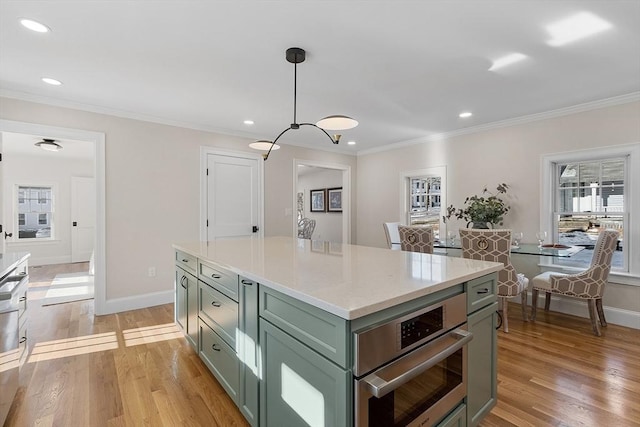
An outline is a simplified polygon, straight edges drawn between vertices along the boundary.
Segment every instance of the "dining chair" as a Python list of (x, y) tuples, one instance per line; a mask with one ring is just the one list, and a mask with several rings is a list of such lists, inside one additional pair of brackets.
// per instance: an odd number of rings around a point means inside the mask
[(314, 230), (316, 225), (316, 220), (308, 218), (302, 218), (298, 224), (298, 238), (311, 239)]
[(534, 322), (536, 318), (537, 304), (539, 292), (545, 292), (545, 311), (549, 310), (551, 294), (561, 295), (586, 300), (593, 331), (596, 336), (601, 336), (600, 323), (603, 327), (607, 326), (602, 304), (602, 298), (611, 267), (612, 258), (618, 244), (619, 233), (615, 230), (607, 229), (601, 231), (595, 245), (590, 266), (587, 270), (576, 274), (567, 274), (548, 271), (536, 276), (532, 280), (532, 311), (531, 318)]
[(386, 238), (388, 249), (400, 250), (400, 237), (398, 227), (401, 224), (398, 222), (384, 222), (383, 226)]
[(426, 253), (432, 254), (434, 243), (433, 230), (431, 227), (419, 226), (409, 226), (399, 225), (398, 228), (401, 250), (406, 251)]
[(510, 260), (511, 236), (511, 230), (505, 229), (471, 229), (465, 228), (459, 230), (463, 258), (499, 262), (503, 264), (504, 268), (498, 272), (497, 291), (502, 312), (504, 333), (508, 333), (508, 299), (521, 295), (521, 301), (523, 321), (528, 321), (527, 309), (527, 289), (529, 281), (523, 274), (517, 273)]

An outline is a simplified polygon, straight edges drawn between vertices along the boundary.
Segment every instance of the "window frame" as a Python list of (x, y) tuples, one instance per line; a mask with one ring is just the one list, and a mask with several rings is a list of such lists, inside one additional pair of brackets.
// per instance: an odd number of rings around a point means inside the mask
[[(14, 185), (13, 212), (14, 212), (13, 219), (15, 230), (17, 230), (12, 239), (12, 242), (23, 243), (49, 242), (55, 240), (56, 220), (55, 208), (57, 195), (58, 193), (57, 184), (53, 183), (18, 183)], [(50, 215), (50, 235), (47, 237), (35, 237), (21, 238), (19, 237), (20, 221), (19, 217), (21, 213), (19, 210), (20, 196), (19, 198), (20, 188), (49, 188), (51, 191), (51, 208), (48, 212)], [(38, 195), (38, 204), (42, 204), (40, 195)], [(40, 213), (38, 214), (38, 223), (39, 221)], [(26, 221), (26, 213), (25, 215), (25, 223)]]
[(443, 211), (447, 205), (447, 198), (446, 194), (447, 184), (447, 170), (446, 166), (438, 166), (423, 169), (403, 171), (400, 174), (400, 180), (399, 193), (400, 191), (399, 223), (405, 225), (410, 224), (410, 216), (411, 212), (409, 207), (411, 200), (411, 178), (440, 178), (440, 185), (439, 194), (440, 200), (439, 229), (440, 239), (447, 235), (447, 224), (442, 220)]
[[(599, 161), (616, 158), (626, 158), (624, 190), (626, 209), (626, 222), (624, 230), (625, 260), (626, 270), (612, 270), (610, 274), (610, 281), (627, 284), (640, 285), (635, 279), (640, 277), (640, 233), (638, 225), (640, 221), (640, 195), (640, 174), (634, 174), (630, 172), (640, 170), (640, 143), (621, 145), (601, 148), (580, 150), (547, 155), (543, 155), (541, 161), (541, 192), (540, 215), (540, 229), (547, 231), (550, 236), (554, 236), (555, 230), (554, 218), (557, 213), (557, 164)], [(542, 259), (541, 265), (547, 269), (570, 272), (583, 271), (585, 266), (580, 267), (555, 264), (552, 259)]]

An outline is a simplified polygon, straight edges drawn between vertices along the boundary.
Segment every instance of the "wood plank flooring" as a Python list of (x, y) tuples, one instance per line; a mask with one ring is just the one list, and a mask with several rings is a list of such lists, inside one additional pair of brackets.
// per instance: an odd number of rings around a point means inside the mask
[[(98, 317), (94, 315), (92, 300), (42, 307), (40, 302), (55, 274), (88, 270), (86, 263), (30, 268), (29, 323), (29, 356), (21, 374), (21, 385), (6, 422), (7, 427), (20, 426), (247, 426), (245, 420), (224, 391), (173, 325), (173, 304)], [(511, 303), (509, 311), (509, 334), (499, 331), (498, 404), (480, 426), (640, 426), (640, 331), (613, 325), (603, 328), (601, 337), (594, 336), (588, 319), (539, 311), (536, 323), (522, 322), (518, 305)]]

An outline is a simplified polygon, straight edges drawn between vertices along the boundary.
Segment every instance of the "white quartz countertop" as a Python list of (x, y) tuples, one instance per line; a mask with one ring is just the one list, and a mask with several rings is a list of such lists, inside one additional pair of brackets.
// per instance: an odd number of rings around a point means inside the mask
[(240, 275), (348, 320), (355, 319), (441, 290), (460, 283), (500, 270), (503, 266), (498, 263), (369, 247), (284, 237), (249, 237), (222, 239), (207, 242), (175, 243), (174, 247), (201, 259), (211, 261)]
[(8, 253), (0, 254), (0, 277), (2, 277), (9, 273), (13, 268), (25, 260), (29, 258), (30, 253), (26, 252), (16, 252), (14, 253)]

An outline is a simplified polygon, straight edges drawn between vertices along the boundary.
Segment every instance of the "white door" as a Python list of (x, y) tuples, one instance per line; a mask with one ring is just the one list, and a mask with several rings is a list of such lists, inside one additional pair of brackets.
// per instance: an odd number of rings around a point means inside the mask
[(231, 237), (252, 235), (258, 231), (259, 223), (259, 193), (258, 160), (254, 159), (215, 154), (207, 154), (207, 240), (212, 240), (218, 237)]
[(80, 177), (71, 177), (71, 193), (72, 237), (72, 262), (84, 262), (89, 261), (94, 248), (95, 225), (96, 219), (95, 200), (95, 182), (94, 178)]
[(2, 150), (2, 133), (0, 133), (0, 254), (3, 254), (5, 251), (5, 235), (7, 224), (4, 217), (4, 213), (3, 202), (4, 202), (3, 195), (3, 187), (4, 183), (3, 170)]

